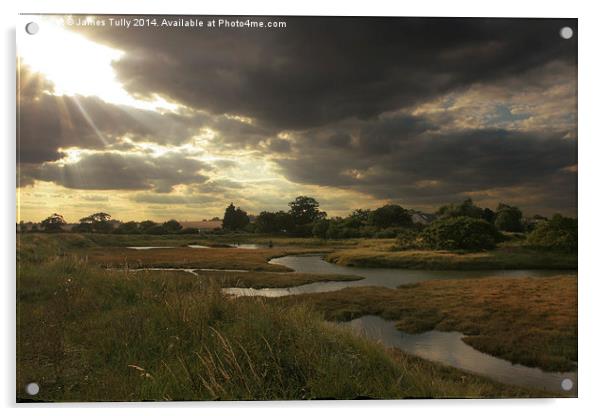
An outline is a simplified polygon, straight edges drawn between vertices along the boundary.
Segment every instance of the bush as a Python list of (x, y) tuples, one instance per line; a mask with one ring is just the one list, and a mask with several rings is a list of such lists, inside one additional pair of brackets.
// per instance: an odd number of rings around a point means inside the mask
[(578, 246), (578, 224), (577, 219), (565, 217), (558, 214), (553, 216), (551, 220), (538, 223), (535, 227), (534, 231), (530, 233), (527, 239), (529, 245), (537, 248), (568, 252), (577, 252)]
[(412, 218), (409, 212), (405, 209), (398, 205), (390, 204), (391, 205), (386, 205), (375, 210), (370, 214), (370, 217), (372, 224), (380, 228), (399, 227), (411, 227), (413, 224)]
[(195, 234), (199, 234), (199, 230), (200, 229), (196, 228), (187, 227), (182, 229), (177, 233), (180, 234), (189, 234), (187, 235)]
[(329, 221), (329, 225), (327, 230), (326, 231), (326, 238), (331, 239), (336, 239), (340, 238), (341, 231), (341, 227), (337, 225), (335, 221)]
[(422, 234), (422, 238), (426, 246), (433, 249), (442, 249), (446, 250), (453, 249), (478, 250), (494, 248), (501, 236), (493, 225), (484, 220), (467, 217), (453, 217), (435, 221), (423, 230)]
[(421, 237), (419, 232), (415, 230), (410, 229), (406, 229), (398, 232), (396, 242), (394, 248), (396, 250), (409, 250), (414, 249), (421, 248)]
[(330, 225), (330, 221), (325, 219), (323, 219), (315, 222), (313, 226), (312, 233), (314, 237), (319, 238), (325, 239), (327, 237), (327, 233)]
[(148, 234), (154, 235), (158, 235), (169, 234), (168, 230), (162, 225), (155, 225), (155, 226), (148, 228), (145, 233)]
[(374, 234), (375, 238), (384, 239), (395, 238), (397, 235), (397, 231), (394, 229), (390, 228), (386, 228), (386, 229), (379, 231)]
[[(120, 223), (118, 227), (113, 230), (114, 235), (115, 234), (128, 234), (126, 235), (135, 234), (139, 234), (140, 232), (138, 227), (138, 223), (133, 221), (129, 221), (131, 222)], [(89, 225), (87, 224), (78, 224), (77, 227)]]
[(516, 207), (509, 206), (504, 204), (499, 204), (495, 220), (495, 225), (498, 229), (502, 231), (513, 232), (520, 232), (524, 231), (522, 220), (522, 212)]

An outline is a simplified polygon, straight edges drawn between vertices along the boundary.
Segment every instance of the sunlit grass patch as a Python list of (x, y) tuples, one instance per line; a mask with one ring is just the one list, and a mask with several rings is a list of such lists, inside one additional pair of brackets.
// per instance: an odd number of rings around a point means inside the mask
[(310, 302), (325, 313), (327, 318), (337, 320), (349, 320), (364, 315), (379, 315), (386, 319), (396, 320), (399, 330), (415, 333), (435, 329), (445, 331), (458, 331), (465, 334), (465, 342), (482, 351), (514, 362), (554, 371), (566, 371), (574, 369), (577, 358), (577, 279), (571, 276), (543, 278), (495, 278), (427, 281), (394, 289), (379, 287), (353, 287), (334, 292), (301, 295), (281, 300), (283, 302)]
[(577, 253), (561, 253), (536, 250), (514, 244), (503, 245), (495, 250), (471, 252), (450, 251), (416, 250), (395, 251), (391, 249), (391, 245), (381, 243), (380, 245), (343, 249), (332, 252), (326, 256), (326, 260), (344, 266), (401, 268), (410, 269), (453, 270), (519, 269), (577, 269)]

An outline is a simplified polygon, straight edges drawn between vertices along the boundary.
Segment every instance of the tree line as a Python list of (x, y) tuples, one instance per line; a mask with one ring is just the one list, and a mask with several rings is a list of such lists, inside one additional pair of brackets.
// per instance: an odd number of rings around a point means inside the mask
[[(495, 211), (477, 206), (470, 198), (460, 203), (452, 203), (441, 206), (434, 214), (426, 214), (407, 209), (395, 204), (388, 204), (375, 209), (356, 209), (345, 217), (330, 217), (320, 209), (320, 204), (314, 197), (298, 196), (288, 204), (288, 210), (264, 211), (254, 218), (241, 208), (231, 203), (225, 208), (221, 228), (209, 231), (215, 233), (234, 233), (241, 232), (329, 239), (364, 238), (396, 238), (398, 249), (491, 249), (511, 233), (526, 233), (527, 241), (534, 246), (558, 250), (573, 251), (577, 250), (577, 220), (557, 215), (550, 219), (537, 215), (526, 219), (518, 207), (500, 203)], [(175, 219), (160, 223), (148, 220), (140, 222), (121, 222), (113, 220), (109, 214), (100, 212), (83, 218), (70, 231), (80, 233), (149, 234), (196, 234), (201, 231), (196, 228), (185, 228)], [(60, 214), (53, 214), (40, 223), (41, 232), (63, 232), (66, 222)]]
[[(113, 220), (110, 214), (99, 212), (80, 219), (78, 224), (76, 224), (71, 228), (71, 232), (77, 233), (128, 234), (152, 234), (156, 235), (169, 234), (193, 234), (198, 233), (198, 229), (194, 228), (184, 228), (177, 220), (173, 219), (160, 223), (149, 220), (138, 222), (134, 221), (122, 222)], [(39, 231), (52, 233), (65, 232), (65, 227), (67, 223), (62, 215), (55, 213), (42, 221), (39, 228), (34, 224), (30, 231), (34, 232)], [(23, 232), (28, 230), (20, 229)]]

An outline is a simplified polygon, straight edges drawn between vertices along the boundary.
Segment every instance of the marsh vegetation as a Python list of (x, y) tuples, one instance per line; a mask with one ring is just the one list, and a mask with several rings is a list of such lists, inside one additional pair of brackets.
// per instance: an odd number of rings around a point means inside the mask
[[(45, 232), (21, 232), (18, 236), (18, 399), (29, 400), (23, 389), (28, 381), (41, 383), (40, 400), (185, 400), (446, 397), (527, 397), (563, 394), (506, 385), (388, 348), (335, 323), (371, 315), (394, 321), (397, 328), (403, 332), (452, 331), (464, 334), (462, 341), (479, 351), (512, 362), (549, 371), (574, 371), (577, 364), (576, 221), (559, 216), (533, 224), (526, 223), (516, 208), (501, 204), (496, 212), (475, 206), (471, 201), (442, 207), (428, 224), (415, 223), (411, 212), (393, 204), (372, 211), (359, 209), (346, 218), (328, 218), (314, 199), (301, 197), (292, 202), (289, 212), (262, 213), (252, 221), (245, 220), (246, 212), (232, 205), (227, 208), (223, 229), (194, 233), (175, 222), (110, 224), (110, 215), (101, 213), (84, 218), (75, 232), (62, 232), (64, 224), (57, 214), (41, 225)], [(320, 254), (333, 270), (295, 270), (277, 259)], [(291, 296), (275, 299), (229, 296), (234, 290), (285, 290)], [(362, 275), (361, 268), (386, 267), (387, 284)], [(411, 278), (412, 270), (425, 275)], [(311, 286), (315, 294), (302, 290)]]

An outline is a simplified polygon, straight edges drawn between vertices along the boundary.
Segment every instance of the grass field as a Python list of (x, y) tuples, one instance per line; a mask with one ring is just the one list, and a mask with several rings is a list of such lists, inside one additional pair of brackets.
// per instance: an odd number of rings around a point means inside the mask
[(507, 386), (398, 352), (386, 351), (383, 347), (327, 323), (315, 309), (307, 305), (281, 305), (258, 298), (238, 299), (224, 297), (216, 284), (204, 283), (191, 274), (183, 274), (176, 278), (170, 273), (107, 271), (72, 257), (62, 257), (47, 260), (43, 265), (21, 262), (18, 275), (17, 370), (17, 400), (30, 400), (23, 389), (27, 382), (36, 381), (41, 387), (37, 400), (50, 401), (222, 400), (239, 399), (261, 400), (266, 399), (449, 397), (541, 397), (545, 393)]
[(302, 253), (308, 250), (295, 250), (287, 251), (280, 249), (267, 249), (251, 250), (227, 248), (211, 248), (207, 249), (181, 248), (143, 250), (135, 250), (118, 247), (116, 248), (100, 248), (84, 249), (75, 253), (80, 256), (87, 258), (91, 263), (113, 268), (119, 267), (140, 268), (202, 268), (284, 272), (290, 270), (284, 266), (268, 263), (269, 258), (282, 256), (291, 253)]
[[(103, 245), (112, 242), (112, 237), (124, 237), (118, 236), (63, 234), (54, 235), (42, 234), (24, 234), (18, 241), (18, 253), (20, 257), (32, 261), (42, 260), (49, 256), (75, 255), (86, 259), (90, 263), (110, 268), (197, 268), (284, 272), (291, 270), (283, 266), (267, 263), (272, 258), (292, 254), (323, 252), (321, 248), (293, 247), (269, 248), (253, 250), (232, 248), (214, 248), (202, 249), (186, 247), (188, 240), (178, 238), (180, 245), (176, 246), (168, 245), (174, 243), (173, 239), (154, 238), (154, 236), (140, 245), (145, 246), (164, 246), (173, 248), (145, 250), (137, 250), (126, 248), (134, 245), (132, 240), (124, 239), (129, 245), (116, 247)], [(190, 244), (199, 242), (192, 240)], [(134, 241), (140, 236), (134, 236)]]
[[(17, 283), (17, 398), (30, 400), (23, 390), (27, 382), (35, 381), (41, 384), (40, 400), (54, 401), (264, 399), (448, 397), (540, 397), (549, 394), (505, 385), (392, 350), (355, 335), (325, 320), (346, 320), (369, 313), (397, 320), (400, 330), (416, 332), (432, 329), (457, 330), (467, 334), (466, 342), (481, 350), (516, 362), (557, 370), (571, 369), (576, 358), (576, 278), (434, 281), (393, 289), (370, 287), (347, 288), (341, 291), (282, 299), (234, 298), (222, 294), (221, 287), (285, 287), (326, 280), (352, 280), (355, 276), (290, 273), (285, 267), (266, 263), (270, 258), (289, 253), (324, 252), (350, 249), (387, 252), (391, 240), (347, 241), (348, 247), (332, 241), (314, 247), (309, 238), (294, 246), (289, 240), (277, 241), (272, 249), (249, 250), (228, 248), (194, 249), (182, 246), (208, 242), (161, 236), (134, 242), (141, 236), (128, 236), (24, 234), (17, 239), (18, 278)], [(132, 271), (142, 267), (167, 267), (243, 269), (247, 272), (197, 271), (198, 276), (183, 272)], [(125, 248), (136, 245), (176, 247), (141, 251)]]
[[(408, 250), (404, 251), (394, 250), (395, 239), (365, 239), (331, 240), (266, 236), (250, 234), (218, 235), (203, 238), (199, 236), (179, 235), (152, 236), (146, 235), (64, 234), (52, 235), (38, 233), (19, 235), (20, 252), (29, 259), (42, 258), (49, 254), (75, 253), (103, 266), (122, 267), (127, 263), (128, 267), (188, 267), (269, 271), (286, 271), (282, 266), (268, 265), (266, 260), (288, 254), (311, 253), (327, 253), (326, 260), (344, 266), (445, 270), (528, 269), (548, 269), (573, 270), (577, 268), (577, 254), (560, 253), (530, 249), (515, 241), (503, 243), (495, 250), (476, 252)], [(242, 243), (268, 244), (270, 241), (274, 247), (255, 250), (248, 250), (231, 248), (191, 249), (185, 246), (193, 244), (202, 245)], [(174, 247), (166, 250), (135, 251), (126, 247), (141, 246)]]
[(428, 251), (420, 250), (392, 251), (390, 246), (383, 242), (379, 245), (375, 244), (371, 246), (341, 249), (328, 254), (326, 259), (331, 262), (346, 266), (400, 268), (413, 269), (452, 270), (520, 269), (577, 269), (577, 254), (560, 253), (530, 249), (526, 247), (514, 245), (502, 245), (494, 250), (477, 252)]
[(459, 331), (466, 335), (464, 341), (481, 351), (518, 363), (553, 371), (568, 371), (574, 369), (577, 358), (577, 279), (573, 277), (555, 277), (551, 278), (495, 278), (429, 281), (393, 289), (378, 287), (366, 287), (348, 288), (334, 292), (302, 295), (279, 301), (310, 303), (332, 320), (349, 320), (364, 315), (370, 314), (397, 321), (397, 327), (405, 332), (417, 333), (435, 329), (443, 331)]

